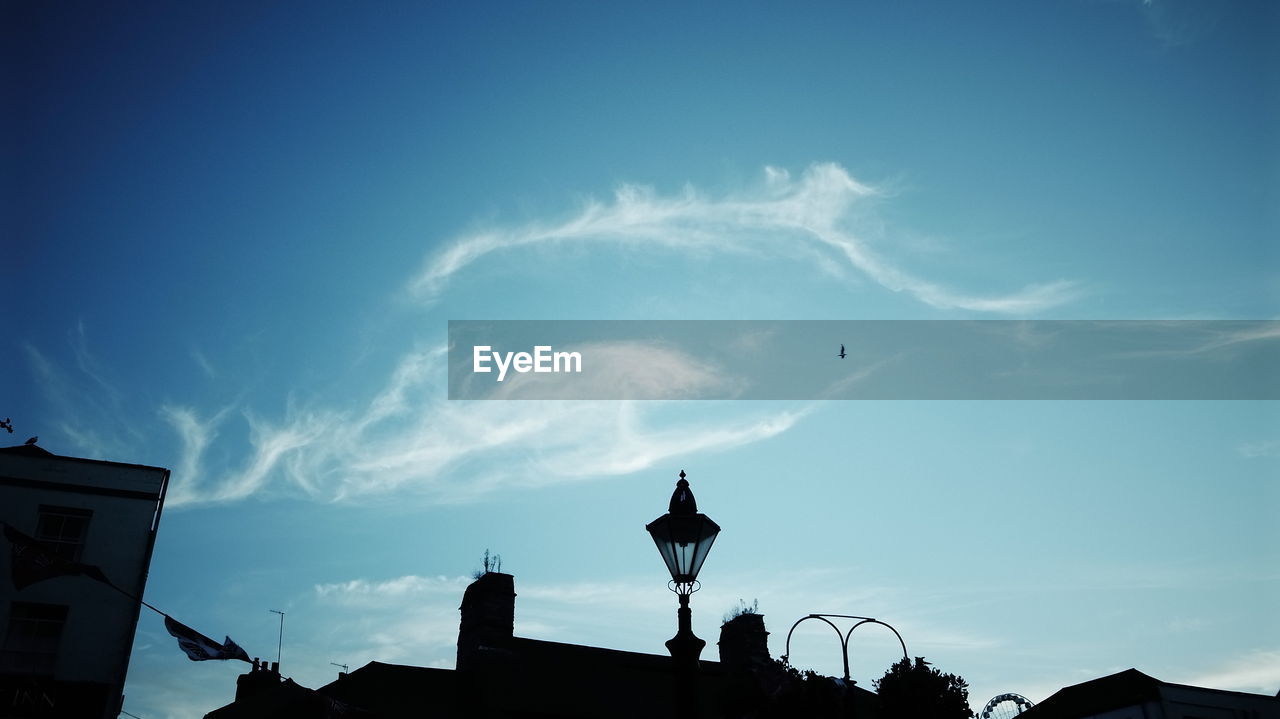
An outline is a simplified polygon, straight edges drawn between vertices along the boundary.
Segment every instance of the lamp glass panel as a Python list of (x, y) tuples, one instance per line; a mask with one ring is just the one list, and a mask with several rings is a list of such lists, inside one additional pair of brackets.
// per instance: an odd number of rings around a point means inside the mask
[(696, 577), (720, 529), (716, 524), (703, 514), (685, 516), (665, 515), (647, 526), (673, 578), (676, 582), (692, 582)]

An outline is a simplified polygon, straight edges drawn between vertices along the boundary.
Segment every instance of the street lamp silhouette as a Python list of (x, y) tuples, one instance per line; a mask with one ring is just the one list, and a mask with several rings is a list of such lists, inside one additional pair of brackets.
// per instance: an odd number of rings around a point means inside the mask
[(682, 713), (688, 716), (696, 715), (696, 680), (699, 656), (706, 642), (692, 634), (689, 596), (701, 586), (696, 577), (720, 530), (719, 526), (707, 516), (698, 512), (685, 472), (681, 471), (667, 513), (647, 525), (646, 529), (654, 540), (672, 577), (669, 587), (679, 598), (677, 635), (665, 643), (676, 667), (677, 697)]

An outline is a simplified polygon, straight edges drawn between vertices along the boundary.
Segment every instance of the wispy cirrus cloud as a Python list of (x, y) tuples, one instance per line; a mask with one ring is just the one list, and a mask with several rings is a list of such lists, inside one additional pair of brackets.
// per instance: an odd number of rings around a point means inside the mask
[(217, 437), (218, 428), (230, 409), (226, 408), (209, 419), (202, 419), (193, 408), (166, 405), (161, 407), (160, 416), (178, 433), (181, 444), (180, 461), (174, 469), (175, 475), (185, 479), (169, 489), (168, 500), (172, 503), (181, 504), (194, 498), (198, 489), (196, 482), (205, 476), (203, 462), (206, 450)]
[(125, 395), (110, 377), (110, 373), (90, 350), (90, 344), (83, 320), (78, 322), (66, 335), (75, 367), (69, 371), (31, 343), (25, 341), (20, 345), (25, 355), (35, 383), (49, 404), (57, 410), (56, 430), (80, 448), (86, 456), (97, 458), (128, 456), (130, 448), (142, 442), (145, 436), (132, 424), (121, 419), (129, 415), (125, 410)]
[[(665, 403), (569, 401), (510, 402), (498, 401), (451, 401), (443, 399), (446, 371), (443, 347), (405, 354), (382, 388), (361, 408), (346, 410), (290, 402), (282, 420), (270, 422), (251, 412), (242, 413), (249, 429), (249, 455), (239, 466), (209, 471), (203, 457), (229, 410), (204, 420), (193, 407), (167, 406), (162, 415), (183, 441), (179, 465), (188, 476), (175, 476), (170, 505), (235, 501), (263, 492), (296, 492), (323, 501), (336, 501), (406, 490), (439, 503), (468, 502), (509, 487), (529, 488), (592, 477), (616, 476), (644, 469), (668, 458), (696, 452), (717, 452), (771, 437), (787, 430), (802, 418), (806, 410), (758, 411), (708, 421), (689, 411), (674, 419), (663, 412)], [(683, 368), (693, 376), (697, 368)]]
[[(446, 401), (447, 364), (444, 347), (407, 349), (370, 399), (339, 403), (289, 394), (282, 412), (272, 416), (241, 402), (213, 411), (174, 401), (161, 406), (160, 417), (178, 436), (180, 447), (169, 506), (235, 501), (261, 494), (298, 494), (323, 501), (338, 501), (406, 490), (440, 503), (472, 501), (500, 490), (627, 474), (680, 455), (723, 451), (784, 433), (804, 417), (808, 409), (759, 409), (746, 413), (671, 411), (667, 402), (512, 401)], [(432, 257), (410, 284), (422, 297), (438, 300), (456, 275), (483, 257), (522, 247), (568, 241), (669, 248), (681, 252), (743, 252), (801, 258), (833, 273), (859, 272), (889, 290), (904, 292), (936, 307), (1003, 313), (1034, 312), (1069, 300), (1076, 285), (1059, 280), (989, 297), (969, 294), (914, 276), (877, 254), (859, 234), (858, 219), (882, 191), (853, 178), (841, 166), (815, 163), (799, 177), (767, 167), (763, 185), (751, 192), (709, 197), (692, 188), (671, 197), (632, 185), (619, 189), (611, 203), (590, 203), (575, 216), (558, 224), (531, 224), (466, 235)], [(651, 371), (641, 378), (673, 388), (673, 396), (683, 396), (726, 379), (686, 355), (657, 348), (617, 347), (618, 357), (642, 360)], [(82, 324), (72, 336), (79, 377), (109, 406), (121, 399), (92, 357)], [(32, 366), (54, 393), (71, 397), (70, 383), (33, 347), (27, 347)], [(104, 447), (111, 439), (90, 423), (65, 429), (77, 444)], [(222, 452), (214, 462), (209, 453), (231, 429), (247, 430), (245, 449)], [(500, 390), (513, 395), (545, 388), (534, 380), (513, 382)], [(210, 376), (212, 365), (195, 352), (194, 359)], [(81, 416), (70, 407), (86, 402), (83, 398), (68, 403), (67, 416)]]
[(318, 599), (346, 606), (394, 606), (409, 599), (416, 602), (425, 597), (443, 595), (452, 601), (460, 597), (470, 580), (464, 577), (406, 575), (384, 580), (355, 579), (343, 582), (318, 584), (313, 588)]
[(190, 355), (192, 359), (208, 379), (213, 380), (218, 378), (219, 373), (205, 353), (194, 347), (190, 348)]
[(1153, 37), (1166, 49), (1172, 49), (1189, 46), (1197, 42), (1220, 21), (1220, 10), (1215, 3), (1196, 2), (1195, 0), (1141, 0), (1141, 8), (1143, 16)]
[(1176, 679), (1179, 683), (1230, 690), (1272, 694), (1280, 684), (1280, 649), (1257, 649), (1223, 663), (1206, 671), (1187, 677)]
[(1246, 459), (1253, 459), (1275, 457), (1280, 457), (1280, 440), (1275, 439), (1241, 443), (1235, 448), (1238, 455)]
[(410, 283), (411, 292), (430, 301), (439, 297), (454, 276), (485, 256), (526, 247), (567, 242), (650, 246), (690, 252), (762, 252), (768, 255), (804, 258), (833, 273), (852, 268), (888, 290), (904, 292), (933, 307), (1008, 314), (1031, 313), (1067, 303), (1079, 292), (1076, 283), (1062, 279), (1033, 285), (1001, 294), (983, 295), (956, 290), (907, 272), (873, 250), (857, 228), (859, 214), (884, 193), (854, 178), (842, 167), (831, 162), (811, 165), (798, 179), (778, 168), (766, 168), (764, 186), (753, 192), (713, 198), (688, 187), (679, 195), (663, 196), (638, 185), (622, 185), (609, 203), (589, 202), (576, 215), (558, 223), (532, 223), (491, 229), (462, 236), (444, 250), (431, 255), (420, 273)]

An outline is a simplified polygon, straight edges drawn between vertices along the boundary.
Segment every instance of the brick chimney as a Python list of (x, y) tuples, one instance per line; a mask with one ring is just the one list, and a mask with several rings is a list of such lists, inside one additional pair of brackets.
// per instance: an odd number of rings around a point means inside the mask
[(238, 677), (235, 701), (237, 702), (270, 690), (280, 684), (279, 664), (275, 662), (270, 663), (254, 658), (251, 671)]
[(474, 666), (496, 651), (502, 651), (513, 637), (515, 596), (513, 575), (499, 572), (487, 572), (470, 584), (465, 591), (460, 609), (461, 615), (456, 666), (460, 671)]
[(729, 672), (749, 672), (769, 667), (772, 663), (768, 650), (767, 639), (769, 633), (766, 631), (762, 614), (746, 612), (722, 624), (718, 645), (721, 665)]

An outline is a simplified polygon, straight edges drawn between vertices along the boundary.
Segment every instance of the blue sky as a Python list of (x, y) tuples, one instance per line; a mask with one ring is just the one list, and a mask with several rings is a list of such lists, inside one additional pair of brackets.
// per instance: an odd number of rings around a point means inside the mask
[[(658, 653), (675, 628), (674, 605), (644, 525), (663, 511), (677, 471), (687, 470), (701, 507), (724, 527), (694, 599), (695, 632), (714, 643), (720, 617), (740, 600), (758, 599), (778, 655), (789, 624), (810, 611), (875, 615), (899, 627), (911, 651), (969, 679), (974, 707), (1007, 690), (1041, 700), (1058, 687), (1132, 666), (1166, 680), (1272, 693), (1280, 686), (1280, 532), (1280, 411), (1270, 402), (448, 402), (443, 357), (448, 319), (1276, 319), (1280, 300), (1279, 12), (1271, 2), (1071, 2), (743, 4), (254, 4), (6, 5), (5, 260), (4, 415), (52, 452), (164, 466), (174, 474), (146, 598), (209, 635), (229, 634), (255, 655), (273, 655), (278, 608), (286, 611), (285, 673), (311, 687), (371, 660), (451, 667), (461, 589), (488, 547), (517, 578), (517, 632), (529, 636)], [(230, 700), (239, 666), (188, 663), (154, 615), (142, 618), (124, 708), (147, 719), (201, 713)], [(866, 686), (894, 659), (893, 639), (869, 632), (853, 644), (853, 674)], [(794, 663), (837, 674), (834, 640), (798, 630)]]

